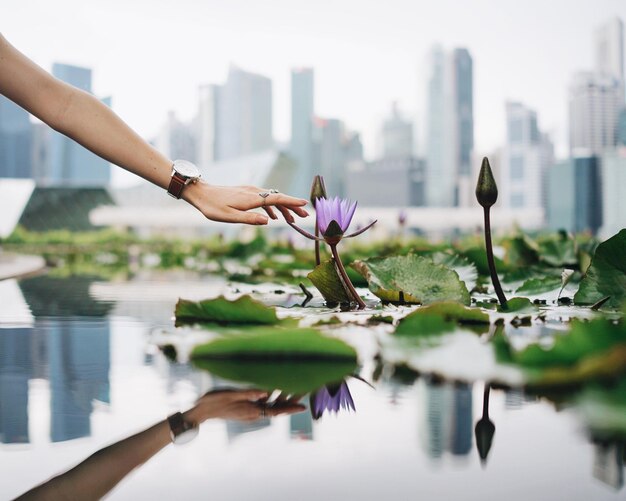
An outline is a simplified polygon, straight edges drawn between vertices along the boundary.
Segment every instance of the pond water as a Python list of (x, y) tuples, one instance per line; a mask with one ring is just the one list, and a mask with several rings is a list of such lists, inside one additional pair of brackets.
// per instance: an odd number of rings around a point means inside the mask
[[(247, 423), (214, 420), (203, 423), (198, 437), (187, 445), (170, 445), (122, 480), (110, 495), (110, 499), (253, 499), (257, 500), (380, 499), (506, 499), (510, 501), (534, 499), (601, 500), (624, 499), (624, 443), (592, 440), (575, 412), (516, 390), (490, 389), (489, 418), (496, 430), (486, 461), (480, 459), (474, 430), (483, 413), (484, 382), (444, 382), (431, 378), (385, 373), (374, 379), (375, 363), (364, 359), (361, 374), (370, 384), (352, 378), (347, 380), (356, 410), (342, 410), (314, 420), (309, 411)], [(185, 409), (208, 390), (237, 384), (220, 379), (181, 360), (171, 363), (158, 348), (164, 337), (175, 335), (180, 351), (197, 341), (193, 332), (176, 334), (172, 317), (177, 298), (201, 299), (232, 290), (221, 278), (171, 273), (162, 275), (152, 273), (118, 281), (79, 277), (57, 278), (46, 276), (0, 282), (0, 471), (0, 499), (10, 499), (77, 464), (100, 449), (148, 427), (176, 411)]]

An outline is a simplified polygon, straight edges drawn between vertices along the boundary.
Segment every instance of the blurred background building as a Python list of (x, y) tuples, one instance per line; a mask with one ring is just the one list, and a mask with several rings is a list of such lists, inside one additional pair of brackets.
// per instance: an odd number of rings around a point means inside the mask
[[(402, 109), (394, 99), (389, 113), (379, 119), (379, 153), (365, 158), (361, 135), (338, 116), (320, 116), (315, 109), (315, 69), (307, 66), (291, 69), (291, 138), (284, 144), (275, 143), (273, 131), (273, 83), (268, 77), (231, 65), (224, 83), (203, 83), (199, 86), (196, 112), (191, 119), (180, 119), (175, 111), (169, 112), (152, 143), (169, 158), (183, 158), (198, 163), (206, 180), (274, 187), (307, 199), (314, 174), (324, 175), (329, 195), (356, 198), (362, 208), (409, 208), (417, 215), (408, 219), (416, 230), (427, 228), (418, 209), (446, 209), (441, 231), (455, 231), (467, 225), (458, 223), (469, 214), (464, 209), (476, 205), (474, 194), (475, 181), (482, 157), (474, 148), (474, 94), (474, 56), (467, 47), (446, 48), (435, 44), (428, 52), (427, 72), (421, 78), (425, 103), (416, 121), (412, 110)], [(489, 157), (501, 192), (498, 204), (509, 222), (532, 228), (560, 228), (570, 231), (588, 231), (607, 236), (622, 228), (626, 219), (624, 171), (626, 167), (626, 113), (624, 83), (624, 30), (622, 20), (613, 16), (593, 31), (593, 61), (571, 76), (569, 88), (563, 90), (563, 101), (568, 103), (569, 148), (567, 156), (556, 159), (552, 136), (539, 126), (541, 111), (513, 98), (504, 103), (503, 142)], [(98, 224), (112, 224), (103, 214), (111, 213), (113, 200), (125, 208), (137, 201), (124, 201), (124, 196), (138, 196), (133, 190), (118, 190), (110, 197), (94, 192), (93, 204), (86, 200), (87, 189), (111, 187), (111, 166), (72, 141), (30, 117), (25, 111), (0, 95), (0, 178), (33, 179), (37, 185), (29, 200), (29, 214), (35, 209), (45, 216), (47, 203), (57, 206), (49, 214), (61, 214), (60, 206), (91, 207), (101, 203), (109, 206), (98, 212)], [(56, 77), (92, 93), (92, 71), (88, 68), (56, 63), (51, 70)], [(167, 204), (162, 190), (148, 189), (150, 197), (142, 196), (146, 215)], [(259, 174), (244, 164), (259, 167)]]

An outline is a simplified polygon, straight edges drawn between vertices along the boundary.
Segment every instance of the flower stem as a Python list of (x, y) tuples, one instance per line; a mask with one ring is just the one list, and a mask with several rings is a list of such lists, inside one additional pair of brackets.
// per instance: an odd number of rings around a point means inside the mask
[(339, 272), (344, 283), (348, 289), (354, 300), (358, 305), (358, 309), (363, 309), (367, 306), (365, 304), (356, 291), (352, 283), (349, 278), (341, 260), (337, 251), (337, 245), (330, 245), (331, 250), (333, 258), (337, 266)]
[(492, 283), (501, 306), (505, 311), (508, 307), (508, 303), (500, 284), (495, 265), (492, 244), (490, 222), (490, 207), (484, 207), (484, 222), (485, 240), (487, 259), (491, 277)]
[[(320, 255), (320, 243), (317, 239), (315, 242), (315, 256), (316, 266), (319, 266), (321, 262)], [(319, 229), (316, 220), (315, 231), (315, 236), (319, 238)]]

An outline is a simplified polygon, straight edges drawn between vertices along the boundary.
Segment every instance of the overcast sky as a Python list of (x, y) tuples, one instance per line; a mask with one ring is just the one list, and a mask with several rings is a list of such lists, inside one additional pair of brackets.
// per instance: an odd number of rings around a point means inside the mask
[(424, 74), (425, 54), (436, 41), (448, 48), (467, 46), (474, 60), (474, 108), (476, 150), (484, 154), (501, 145), (504, 135), (504, 103), (508, 98), (521, 101), (538, 111), (540, 127), (553, 134), (559, 154), (567, 150), (567, 87), (570, 76), (575, 70), (591, 68), (593, 29), (615, 14), (626, 21), (626, 0), (375, 0), (53, 0), (2, 0), (0, 4), (0, 30), (11, 43), (49, 71), (54, 61), (91, 67), (94, 71), (94, 91), (98, 96), (112, 95), (115, 111), (144, 137), (153, 137), (171, 108), (185, 121), (195, 114), (198, 84), (224, 82), (230, 62), (273, 79), (275, 139), (289, 140), (290, 114), (290, 68), (309, 65), (315, 69), (316, 114), (343, 119), (349, 127), (362, 132), (367, 156), (376, 154), (376, 134), (394, 99), (409, 116), (418, 106), (419, 80)]

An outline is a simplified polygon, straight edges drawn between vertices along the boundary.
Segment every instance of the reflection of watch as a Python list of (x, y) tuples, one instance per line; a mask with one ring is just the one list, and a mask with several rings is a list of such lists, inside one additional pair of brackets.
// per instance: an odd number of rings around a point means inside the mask
[(199, 429), (197, 424), (186, 421), (181, 413), (177, 412), (167, 418), (170, 429), (170, 435), (173, 443), (178, 445), (187, 443), (197, 436)]
[(167, 191), (172, 197), (179, 199), (181, 198), (184, 187), (188, 184), (196, 182), (201, 176), (200, 172), (197, 166), (190, 162), (183, 160), (174, 160), (172, 167), (171, 179)]

